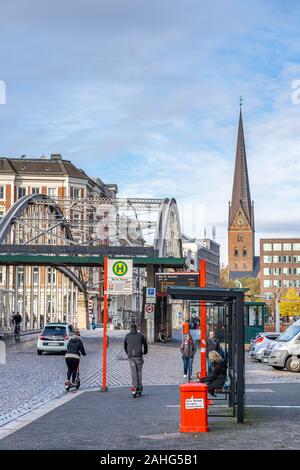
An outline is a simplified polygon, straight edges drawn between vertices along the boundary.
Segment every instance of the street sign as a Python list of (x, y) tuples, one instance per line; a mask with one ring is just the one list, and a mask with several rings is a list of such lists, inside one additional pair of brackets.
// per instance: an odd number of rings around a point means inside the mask
[(155, 277), (157, 294), (160, 295), (164, 295), (168, 287), (178, 286), (187, 287), (199, 287), (199, 273), (194, 273), (188, 272), (186, 273), (160, 273), (156, 274), (156, 279)]
[(147, 287), (146, 290), (146, 303), (149, 304), (155, 304), (156, 302), (156, 289), (152, 287), (150, 288)]
[(155, 309), (155, 305), (153, 304), (145, 304), (145, 309), (144, 313), (145, 319), (149, 319), (154, 313)]
[(178, 314), (177, 314), (179, 319), (182, 319), (182, 312), (178, 312)]
[(121, 258), (119, 259), (108, 259), (108, 267), (107, 290), (107, 294), (114, 295), (131, 295), (133, 290), (133, 263), (132, 259), (127, 259)]
[(94, 304), (94, 299), (90, 298), (88, 301), (88, 307), (89, 313), (92, 313)]

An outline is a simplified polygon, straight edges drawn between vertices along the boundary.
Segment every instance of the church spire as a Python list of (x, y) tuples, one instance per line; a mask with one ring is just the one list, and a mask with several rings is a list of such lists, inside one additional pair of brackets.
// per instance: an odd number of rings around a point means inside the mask
[(242, 113), (242, 100), (240, 97), (240, 105), (239, 124), (237, 142), (235, 165), (234, 177), (232, 195), (229, 214), (229, 227), (231, 226), (239, 209), (242, 208), (251, 226), (253, 226), (253, 213), (251, 201), (246, 155), (243, 126)]

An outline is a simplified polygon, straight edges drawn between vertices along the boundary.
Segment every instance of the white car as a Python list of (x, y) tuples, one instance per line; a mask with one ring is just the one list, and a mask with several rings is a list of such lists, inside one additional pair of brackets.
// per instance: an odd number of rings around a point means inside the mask
[(66, 352), (68, 342), (70, 338), (75, 332), (73, 325), (66, 323), (61, 323), (50, 323), (46, 324), (42, 331), (42, 332), (38, 339), (37, 344), (37, 354), (40, 355), (44, 352)]

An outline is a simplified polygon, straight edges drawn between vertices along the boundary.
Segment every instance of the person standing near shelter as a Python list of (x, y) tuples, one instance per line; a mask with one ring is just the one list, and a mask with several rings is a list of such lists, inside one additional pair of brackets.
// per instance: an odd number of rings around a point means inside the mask
[(211, 351), (215, 351), (224, 358), (224, 353), (221, 347), (220, 342), (216, 336), (215, 337), (215, 333), (212, 329), (209, 333), (209, 337), (207, 343), (208, 366), (208, 373), (212, 373), (211, 372), (212, 367), (211, 362), (209, 359), (209, 354)]
[(192, 378), (193, 361), (197, 349), (194, 343), (192, 336), (188, 334), (181, 345), (180, 350), (182, 354), (182, 357), (184, 369), (184, 378), (189, 377), (189, 380), (193, 379)]
[(148, 345), (146, 339), (142, 333), (137, 331), (137, 325), (132, 323), (130, 332), (126, 335), (124, 343), (124, 347), (125, 351), (128, 356), (131, 374), (133, 389), (138, 390), (142, 392), (143, 388), (142, 381), (142, 367), (144, 362), (143, 357), (144, 354), (147, 354), (148, 350)]

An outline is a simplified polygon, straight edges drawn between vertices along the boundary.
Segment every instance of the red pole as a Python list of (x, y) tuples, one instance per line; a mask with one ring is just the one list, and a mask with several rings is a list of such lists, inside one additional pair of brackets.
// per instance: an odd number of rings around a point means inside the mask
[(107, 363), (107, 328), (108, 306), (108, 297), (107, 290), (108, 284), (107, 280), (108, 274), (108, 258), (106, 255), (104, 258), (104, 301), (103, 324), (103, 352), (102, 357), (103, 361), (102, 368), (103, 372), (102, 381), (101, 391), (104, 392), (108, 391), (108, 388), (106, 383)]
[[(201, 300), (200, 305), (200, 374), (201, 378), (206, 377), (207, 373), (206, 360), (206, 302)], [(206, 287), (206, 260), (201, 259), (199, 269), (199, 287)]]

